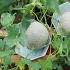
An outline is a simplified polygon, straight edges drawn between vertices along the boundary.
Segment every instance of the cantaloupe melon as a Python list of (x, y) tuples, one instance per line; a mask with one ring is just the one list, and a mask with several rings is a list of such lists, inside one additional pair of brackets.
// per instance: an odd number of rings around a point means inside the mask
[(47, 42), (49, 36), (47, 28), (41, 23), (40, 23), (36, 21), (35, 21), (31, 23), (26, 32), (26, 34), (28, 42), (28, 48), (32, 49), (36, 48), (40, 48), (44, 46)]

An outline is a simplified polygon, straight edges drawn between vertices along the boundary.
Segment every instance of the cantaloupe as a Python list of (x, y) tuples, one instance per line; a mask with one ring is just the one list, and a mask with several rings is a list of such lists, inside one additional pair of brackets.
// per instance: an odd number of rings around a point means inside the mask
[(61, 27), (65, 32), (69, 33), (70, 31), (70, 12), (65, 12), (65, 13), (61, 15), (61, 21), (60, 19)]
[(36, 21), (35, 21), (31, 22), (31, 23), (26, 32), (27, 39), (28, 43), (28, 48), (31, 49), (40, 48), (44, 46), (47, 42), (49, 35), (47, 28), (41, 23)]

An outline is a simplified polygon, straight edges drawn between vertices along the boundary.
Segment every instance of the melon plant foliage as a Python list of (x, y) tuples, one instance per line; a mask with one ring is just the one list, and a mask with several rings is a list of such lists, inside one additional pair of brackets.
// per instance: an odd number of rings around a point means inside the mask
[[(59, 24), (57, 23), (60, 23), (59, 20), (60, 22), (61, 10), (59, 9), (64, 8), (66, 12), (66, 7), (68, 7), (67, 10), (69, 9), (70, 5), (67, 1), (67, 3), (64, 3), (64, 0), (0, 0), (0, 70), (63, 70), (65, 67), (65, 65), (70, 66), (70, 46), (69, 48), (70, 44), (70, 33), (64, 34), (67, 32), (65, 32), (61, 29)], [(41, 23), (45, 26), (46, 26), (47, 29), (51, 38), (51, 43), (49, 49), (47, 51), (47, 55), (43, 57), (33, 61), (30, 60), (22, 57), (19, 54), (18, 56), (20, 57), (15, 57), (16, 54), (17, 55), (15, 51), (15, 48), (18, 43), (22, 44), (22, 46), (27, 45), (27, 40), (26, 35), (25, 33), (31, 23), (32, 22), (28, 21), (32, 19), (36, 19), (35, 20)], [(51, 22), (48, 21), (49, 17), (51, 21)], [(53, 16), (50, 15), (53, 14)], [(63, 3), (65, 4), (60, 4)], [(62, 5), (61, 7), (59, 6)], [(12, 57), (13, 55), (14, 57)], [(63, 12), (63, 9), (62, 10)], [(50, 24), (47, 24), (48, 23)]]

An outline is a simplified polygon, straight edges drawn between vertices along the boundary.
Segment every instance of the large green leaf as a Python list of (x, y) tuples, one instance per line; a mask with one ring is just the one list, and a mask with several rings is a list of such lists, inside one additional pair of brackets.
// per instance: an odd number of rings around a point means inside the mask
[(10, 47), (14, 46), (14, 44), (15, 46), (18, 40), (19, 30), (16, 26), (17, 25), (13, 25), (9, 27), (7, 27), (8, 36), (5, 38), (4, 39), (4, 40), (7, 46), (8, 45)]
[(10, 5), (17, 0), (0, 0), (0, 13), (1, 13), (8, 10)]
[(30, 24), (31, 23), (29, 19), (25, 18), (24, 17), (21, 23), (17, 25), (19, 27), (20, 33), (19, 37), (17, 38), (19, 38), (19, 42), (24, 46), (26, 43), (27, 45), (27, 40), (26, 33), (25, 33)]
[(15, 18), (15, 15), (14, 14), (12, 15), (9, 13), (3, 13), (1, 16), (1, 23), (4, 27), (11, 26), (11, 23), (12, 25)]
[(58, 0), (40, 0), (41, 3), (43, 3), (41, 4), (45, 6), (47, 10), (54, 12), (54, 11), (58, 12), (59, 11), (58, 8), (59, 3)]

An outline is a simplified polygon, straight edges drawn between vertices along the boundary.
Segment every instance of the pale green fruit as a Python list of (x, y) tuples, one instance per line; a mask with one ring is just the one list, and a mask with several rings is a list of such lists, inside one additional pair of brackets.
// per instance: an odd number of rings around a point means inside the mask
[(31, 22), (31, 23), (26, 32), (26, 34), (28, 42), (28, 48), (32, 49), (39, 48), (43, 47), (47, 42), (49, 36), (47, 28), (42, 24), (36, 21), (35, 21)]
[(26, 32), (26, 37), (27, 35), (26, 40), (24, 47), (21, 43), (18, 42), (16, 46), (17, 46), (15, 49), (16, 54), (17, 54), (25, 58), (32, 60), (45, 56), (48, 50), (49, 46), (50, 42), (51, 44), (51, 39), (48, 32), (47, 28), (41, 23), (38, 22), (33, 19), (29, 20), (31, 21), (31, 23), (27, 29)]
[(69, 33), (70, 31), (70, 12), (64, 12), (66, 13), (62, 14), (60, 22), (61, 23), (61, 27), (64, 31)]

